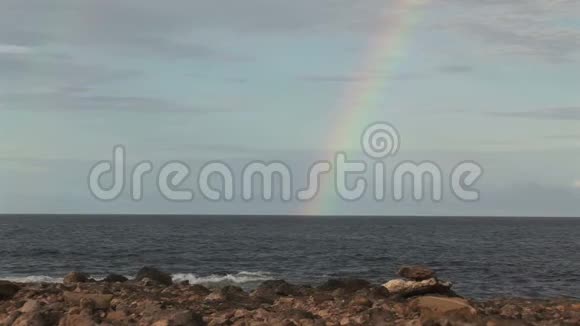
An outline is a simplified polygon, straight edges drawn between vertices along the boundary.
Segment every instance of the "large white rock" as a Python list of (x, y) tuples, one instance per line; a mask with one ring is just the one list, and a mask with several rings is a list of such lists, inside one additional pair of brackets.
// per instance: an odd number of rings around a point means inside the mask
[(409, 296), (421, 294), (436, 293), (445, 293), (449, 292), (452, 285), (452, 283), (439, 280), (435, 278), (431, 278), (426, 280), (420, 281), (408, 281), (401, 279), (395, 279), (388, 282), (383, 285), (391, 294), (396, 294), (405, 296)]

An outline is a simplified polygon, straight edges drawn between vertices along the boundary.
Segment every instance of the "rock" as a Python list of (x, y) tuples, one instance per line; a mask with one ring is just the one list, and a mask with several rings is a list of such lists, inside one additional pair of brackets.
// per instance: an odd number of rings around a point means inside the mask
[(123, 324), (127, 324), (127, 321), (128, 317), (126, 313), (122, 311), (111, 311), (107, 313), (106, 318), (108, 320), (114, 323)]
[(161, 271), (155, 268), (151, 267), (144, 267), (139, 270), (134, 280), (140, 281), (147, 278), (153, 281), (167, 286), (172, 285), (172, 278), (170, 274)]
[(226, 298), (235, 298), (240, 296), (244, 296), (244, 297), (248, 295), (242, 288), (237, 286), (228, 285), (223, 287), (220, 291)]
[(521, 315), (521, 308), (513, 304), (507, 304), (500, 308), (499, 314), (500, 316), (511, 319), (519, 318)]
[(318, 292), (314, 292), (310, 297), (311, 300), (316, 304), (321, 304), (321, 303), (334, 300), (334, 297), (330, 294), (326, 292), (327, 293)]
[(79, 307), (82, 309), (80, 310), (89, 313), (87, 314), (92, 314), (94, 311), (96, 307), (96, 303), (95, 302), (92, 298), (84, 297), (79, 300)]
[(400, 279), (391, 280), (383, 285), (389, 292), (390, 294), (399, 295), (406, 297), (424, 294), (452, 294), (450, 289), (452, 285), (450, 282), (439, 281), (435, 278), (425, 280), (421, 281), (407, 281)]
[(19, 311), (22, 313), (30, 313), (35, 312), (40, 310), (41, 306), (37, 300), (27, 300), (19, 309)]
[[(352, 293), (353, 283), (333, 281), (328, 284), (332, 291), (314, 289), (304, 286), (295, 286), (282, 281), (267, 282), (259, 287), (265, 293), (276, 297), (272, 303), (254, 300), (238, 286), (228, 286), (211, 291), (200, 285), (175, 286), (161, 287), (156, 282), (150, 287), (131, 281), (122, 283), (89, 282), (66, 286), (48, 283), (17, 283), (20, 289), (12, 299), (0, 302), (0, 325), (65, 326), (183, 325), (234, 326), (337, 326), (341, 324), (350, 326), (425, 325), (486, 325), (490, 326), (517, 325), (580, 325), (580, 301), (574, 298), (542, 299), (487, 299), (479, 302), (467, 301), (462, 298), (428, 295), (409, 298), (402, 295), (384, 295), (390, 293), (386, 287), (365, 287)], [(388, 286), (393, 290), (393, 284), (426, 284), (429, 280), (419, 281), (398, 280)], [(354, 282), (365, 286), (368, 282)]]
[(435, 276), (435, 272), (428, 268), (423, 266), (404, 266), (398, 270), (397, 274), (400, 276), (411, 280), (420, 281), (432, 278)]
[(261, 283), (256, 289), (257, 292), (266, 292), (274, 294), (280, 296), (297, 296), (302, 294), (302, 288), (298, 286), (289, 283), (283, 280), (271, 280)]
[(339, 289), (343, 289), (347, 292), (355, 292), (362, 289), (370, 288), (371, 284), (368, 281), (360, 279), (331, 279), (318, 287), (319, 290), (328, 291), (333, 291)]
[(181, 311), (174, 311), (165, 313), (163, 317), (159, 318), (161, 319), (152, 324), (155, 325), (168, 325), (173, 326), (171, 325), (188, 326), (201, 326), (205, 325), (202, 317), (198, 314), (192, 312), (188, 310)]
[(267, 302), (271, 303), (275, 301), (278, 297), (283, 296), (299, 296), (305, 294), (302, 288), (298, 286), (290, 284), (283, 280), (269, 280), (271, 281), (266, 281), (261, 284), (251, 293), (251, 297), (255, 298), (263, 302)]
[(59, 326), (96, 326), (97, 324), (92, 320), (91, 316), (90, 316), (86, 314), (67, 314), (66, 316), (62, 318), (59, 324)]
[(367, 297), (363, 295), (357, 295), (352, 299), (351, 304), (357, 306), (362, 306), (371, 307), (372, 305), (372, 301)]
[(0, 300), (7, 300), (11, 299), (20, 289), (20, 286), (8, 281), (0, 281)]
[(374, 300), (379, 300), (388, 298), (390, 295), (388, 290), (383, 286), (376, 286), (371, 289), (369, 293), (369, 298), (373, 299)]
[(94, 308), (97, 309), (107, 310), (109, 308), (113, 295), (109, 294), (93, 294), (89, 293), (69, 292), (64, 292), (63, 294), (65, 302), (70, 305), (80, 305), (82, 299), (84, 303), (88, 300), (94, 301)]
[(104, 279), (103, 280), (104, 282), (113, 283), (118, 282), (122, 283), (128, 281), (128, 278), (122, 275), (116, 274), (110, 274)]
[(384, 310), (379, 308), (373, 308), (368, 311), (369, 317), (369, 323), (372, 325), (380, 326), (392, 324), (392, 320), (396, 318), (393, 312)]
[(452, 319), (467, 320), (472, 320), (477, 314), (477, 310), (472, 306), (471, 306), (467, 300), (459, 298), (440, 297), (434, 296), (422, 296), (413, 300), (410, 304), (418, 308), (421, 314), (421, 318), (424, 322), (432, 320)]
[(202, 285), (196, 284), (195, 284), (191, 286), (191, 291), (196, 295), (206, 296), (212, 292), (207, 288)]
[(27, 313), (23, 314), (16, 319), (12, 325), (13, 326), (48, 326), (48, 325), (40, 313), (41, 312), (30, 312), (32, 313)]
[(299, 309), (287, 309), (285, 310), (277, 313), (278, 317), (281, 317), (285, 319), (301, 320), (302, 319), (315, 319), (315, 316), (311, 312)]
[(0, 314), (0, 325), (12, 325), (17, 318), (21, 315), (21, 313), (17, 311), (13, 311), (12, 313), (5, 315)]
[(146, 277), (140, 280), (140, 281), (142, 285), (147, 286), (152, 286), (156, 284), (156, 283), (149, 278)]
[(227, 300), (226, 296), (221, 293), (221, 291), (214, 291), (206, 296), (204, 300), (204, 301), (208, 302), (212, 303), (211, 302), (215, 303), (224, 302)]
[(63, 280), (64, 285), (65, 284), (82, 283), (89, 282), (89, 275), (81, 272), (71, 272), (65, 276)]

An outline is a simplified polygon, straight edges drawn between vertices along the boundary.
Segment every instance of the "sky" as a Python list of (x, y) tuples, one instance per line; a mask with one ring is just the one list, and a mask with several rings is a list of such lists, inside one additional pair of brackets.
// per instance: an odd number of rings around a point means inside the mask
[[(244, 1), (60, 0), (0, 0), (0, 213), (92, 213), (410, 215), (580, 216), (580, 2), (573, 0), (533, 0), (511, 1), (489, 0), (328, 0), (308, 1), (248, 0)], [(114, 146), (123, 145), (130, 167), (142, 161), (151, 161), (156, 172), (167, 162), (178, 160), (194, 169), (184, 188), (195, 184), (195, 172), (208, 161), (221, 160), (237, 171), (250, 161), (281, 161), (291, 167), (296, 189), (306, 184), (308, 166), (317, 161), (332, 158), (337, 151), (375, 162), (361, 153), (360, 138), (366, 126), (379, 121), (387, 122), (397, 129), (401, 140), (398, 153), (385, 161), (389, 168), (404, 160), (436, 162), (447, 175), (460, 161), (476, 161), (485, 171), (475, 185), (481, 196), (476, 202), (461, 202), (446, 190), (442, 201), (377, 201), (367, 198), (351, 202), (336, 197), (330, 180), (312, 202), (272, 200), (209, 202), (197, 194), (192, 202), (171, 203), (155, 190), (154, 176), (146, 180), (143, 200), (132, 201), (127, 187), (118, 200), (103, 202), (93, 197), (87, 184), (90, 169), (101, 160), (111, 160)]]

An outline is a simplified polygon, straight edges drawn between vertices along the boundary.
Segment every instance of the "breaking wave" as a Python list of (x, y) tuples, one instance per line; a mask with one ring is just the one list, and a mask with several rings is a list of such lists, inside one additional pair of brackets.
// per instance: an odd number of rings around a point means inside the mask
[[(273, 274), (266, 272), (250, 272), (242, 271), (234, 274), (224, 274), (222, 275), (214, 274), (206, 276), (201, 276), (191, 273), (181, 273), (171, 274), (174, 282), (188, 281), (192, 284), (221, 285), (232, 284), (240, 284), (255, 283), (273, 279)], [(33, 275), (31, 276), (16, 276), (0, 277), (0, 280), (4, 280), (19, 283), (63, 283), (63, 277), (54, 277), (43, 275)], [(90, 275), (97, 280), (101, 280), (105, 277), (103, 276)]]
[(62, 283), (63, 279), (62, 277), (58, 278), (59, 277), (53, 277), (47, 276), (41, 275), (43, 276), (32, 276), (10, 277), (0, 277), (0, 280), (11, 281), (11, 282), (22, 283)]
[(188, 273), (178, 273), (172, 275), (175, 282), (188, 281), (192, 284), (206, 284), (210, 285), (215, 284), (240, 284), (260, 282), (273, 279), (273, 274), (266, 272), (249, 272), (244, 271), (234, 274), (230, 274), (220, 275), (214, 274), (206, 276), (199, 276), (194, 274)]

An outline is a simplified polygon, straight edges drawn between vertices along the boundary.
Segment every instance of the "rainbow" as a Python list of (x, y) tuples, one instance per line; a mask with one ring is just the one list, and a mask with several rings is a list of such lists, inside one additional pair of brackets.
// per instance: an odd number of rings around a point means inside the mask
[[(430, 0), (395, 0), (394, 4), (385, 9), (384, 16), (383, 33), (369, 42), (371, 45), (360, 69), (356, 73), (364, 78), (354, 83), (349, 83), (349, 88), (345, 90), (344, 96), (340, 101), (336, 121), (330, 125), (335, 126), (326, 143), (331, 150), (346, 150), (360, 147), (360, 140), (364, 127), (372, 122), (368, 118), (378, 109), (378, 100), (392, 78), (397, 66), (397, 61), (403, 54), (407, 42), (410, 38), (414, 27), (419, 20), (423, 8)], [(322, 177), (318, 196), (306, 204), (306, 208), (302, 213), (308, 215), (327, 215), (337, 197), (330, 181), (332, 172)], [(334, 161), (334, 152), (331, 157), (326, 157), (329, 161)], [(399, 15), (391, 15), (394, 11)]]

